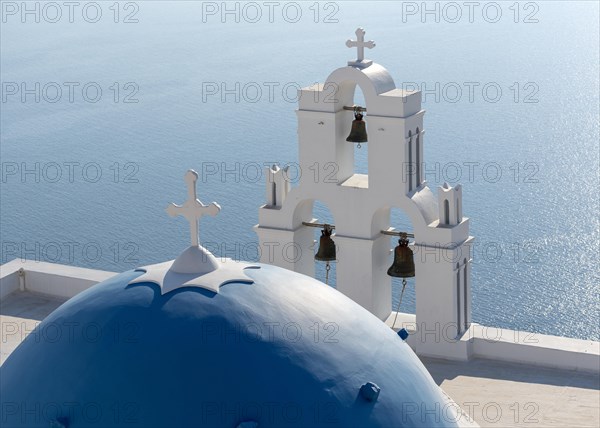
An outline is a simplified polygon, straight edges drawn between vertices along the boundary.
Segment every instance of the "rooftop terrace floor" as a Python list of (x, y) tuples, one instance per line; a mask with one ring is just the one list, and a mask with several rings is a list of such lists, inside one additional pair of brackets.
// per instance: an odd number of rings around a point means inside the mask
[[(484, 427), (600, 427), (600, 375), (581, 372), (551, 369), (480, 359), (476, 359), (469, 362), (460, 362), (422, 358), (423, 362), (438, 385), (479, 424)], [(18, 291), (8, 296), (0, 306), (0, 325), (2, 333), (0, 365), (10, 354), (36, 325), (66, 300)]]
[(464, 362), (451, 361), (422, 358), (423, 362), (438, 385), (482, 427), (600, 427), (600, 379), (597, 374), (545, 368), (480, 359)]

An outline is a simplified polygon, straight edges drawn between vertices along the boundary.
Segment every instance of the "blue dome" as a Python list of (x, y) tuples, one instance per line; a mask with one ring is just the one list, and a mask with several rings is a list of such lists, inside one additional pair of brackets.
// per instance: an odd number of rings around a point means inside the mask
[(457, 426), (446, 407), (449, 401), (407, 344), (382, 322), (360, 306), (334, 289), (306, 276), (269, 265), (259, 265), (260, 269), (247, 270), (254, 283), (228, 283), (216, 293), (197, 287), (183, 287), (162, 295), (158, 285), (148, 282), (128, 285), (143, 272), (128, 271), (95, 286), (69, 300), (44, 320), (9, 357), (0, 369), (0, 383), (2, 392), (3, 426), (46, 427), (50, 426), (81, 427), (278, 427), (335, 426), (348, 427)]

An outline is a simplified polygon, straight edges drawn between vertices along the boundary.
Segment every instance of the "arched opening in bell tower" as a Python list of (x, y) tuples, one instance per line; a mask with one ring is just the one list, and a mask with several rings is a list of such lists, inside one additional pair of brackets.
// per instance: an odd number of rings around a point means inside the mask
[(419, 127), (416, 128), (415, 143), (415, 148), (414, 146), (415, 154), (415, 169), (416, 187), (420, 187), (423, 181), (421, 167), (422, 169), (422, 154), (421, 133)]
[(461, 282), (460, 267), (459, 263), (456, 263), (456, 292), (455, 290), (456, 298), (456, 311), (457, 317), (456, 321), (457, 327), (457, 336), (461, 333), (462, 328), (461, 317), (462, 314), (461, 309)]
[[(354, 163), (353, 174), (363, 174), (368, 176), (368, 143), (347, 143), (354, 145)], [(360, 86), (356, 85), (354, 91), (353, 105), (356, 105), (364, 107), (366, 106), (365, 98)], [(369, 134), (368, 119), (368, 112), (363, 112), (362, 114), (367, 132), (367, 136)], [(352, 115), (354, 118), (354, 112), (350, 112)], [(352, 127), (349, 131), (353, 130)]]
[(443, 224), (446, 225), (450, 224), (450, 213), (449, 202), (447, 199), (443, 201), (444, 206), (444, 213)]
[(407, 157), (407, 164), (406, 173), (408, 184), (408, 191), (411, 192), (420, 188), (423, 182), (423, 171), (422, 173), (423, 163), (422, 159), (423, 155), (422, 151), (423, 149), (421, 138), (421, 131), (419, 127), (415, 127), (417, 129), (408, 131), (407, 151), (406, 155)]
[(463, 328), (465, 332), (469, 327), (469, 323), (468, 308), (470, 303), (468, 300), (468, 294), (469, 296), (468, 289), (469, 285), (468, 282), (469, 278), (468, 273), (468, 265), (467, 260), (468, 259), (464, 258), (463, 263), (463, 319)]
[[(344, 71), (339, 73), (335, 72), (329, 77), (333, 80), (328, 81), (335, 89), (335, 101), (340, 120), (336, 132), (336, 148), (335, 161), (338, 165), (339, 173), (341, 180), (341, 185), (356, 188), (369, 188), (368, 176), (369, 172), (369, 157), (372, 152), (370, 148), (372, 143), (371, 138), (377, 136), (373, 127), (369, 127), (369, 103), (375, 99), (375, 92), (372, 86), (372, 82), (368, 81), (360, 71), (353, 71), (347, 74), (345, 69), (339, 69)], [(355, 105), (363, 108), (359, 110), (352, 109)], [(356, 118), (360, 114), (363, 118)]]

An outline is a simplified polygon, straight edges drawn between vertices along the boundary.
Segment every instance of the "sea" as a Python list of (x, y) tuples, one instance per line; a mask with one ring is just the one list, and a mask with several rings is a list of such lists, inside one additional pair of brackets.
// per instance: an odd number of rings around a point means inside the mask
[[(400, 88), (422, 90), (424, 110), (424, 177), (434, 192), (445, 182), (463, 185), (463, 210), (475, 239), (472, 270), (472, 321), (491, 326), (600, 341), (599, 120), (599, 3), (594, 1), (398, 2), (292, 2), (108, 1), (86, 2), (2, 2), (0, 73), (2, 84), (0, 156), (2, 165), (0, 210), (1, 264), (16, 258), (40, 260), (117, 272), (174, 258), (189, 242), (189, 228), (184, 218), (172, 219), (164, 211), (169, 202), (183, 203), (187, 195), (182, 176), (189, 167), (199, 172), (198, 195), (203, 202), (217, 201), (222, 207), (220, 215), (201, 220), (201, 241), (217, 255), (249, 260), (258, 260), (257, 237), (252, 228), (258, 221), (258, 207), (265, 202), (264, 165), (276, 164), (297, 172), (297, 89), (324, 81), (331, 72), (356, 57), (356, 50), (345, 45), (360, 26), (377, 45), (364, 55), (387, 68)], [(399, 310), (415, 312), (414, 279), (410, 279)], [(367, 174), (368, 143), (356, 150), (355, 171)], [(410, 231), (410, 221), (401, 211), (393, 210), (391, 226)], [(313, 211), (318, 220), (334, 222), (326, 205), (316, 202)], [(393, 279), (393, 307), (399, 307), (400, 282)], [(317, 263), (317, 278), (324, 280), (324, 266)], [(335, 287), (335, 264), (329, 282)], [(293, 187), (299, 174), (290, 174)]]

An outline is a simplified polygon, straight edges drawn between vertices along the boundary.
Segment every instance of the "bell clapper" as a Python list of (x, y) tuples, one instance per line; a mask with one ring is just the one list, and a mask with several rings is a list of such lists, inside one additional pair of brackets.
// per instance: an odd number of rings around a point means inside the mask
[(329, 272), (331, 268), (329, 260), (328, 262), (327, 260), (325, 269), (326, 271), (326, 275), (325, 279), (327, 280), (325, 282), (328, 286), (328, 282)]

